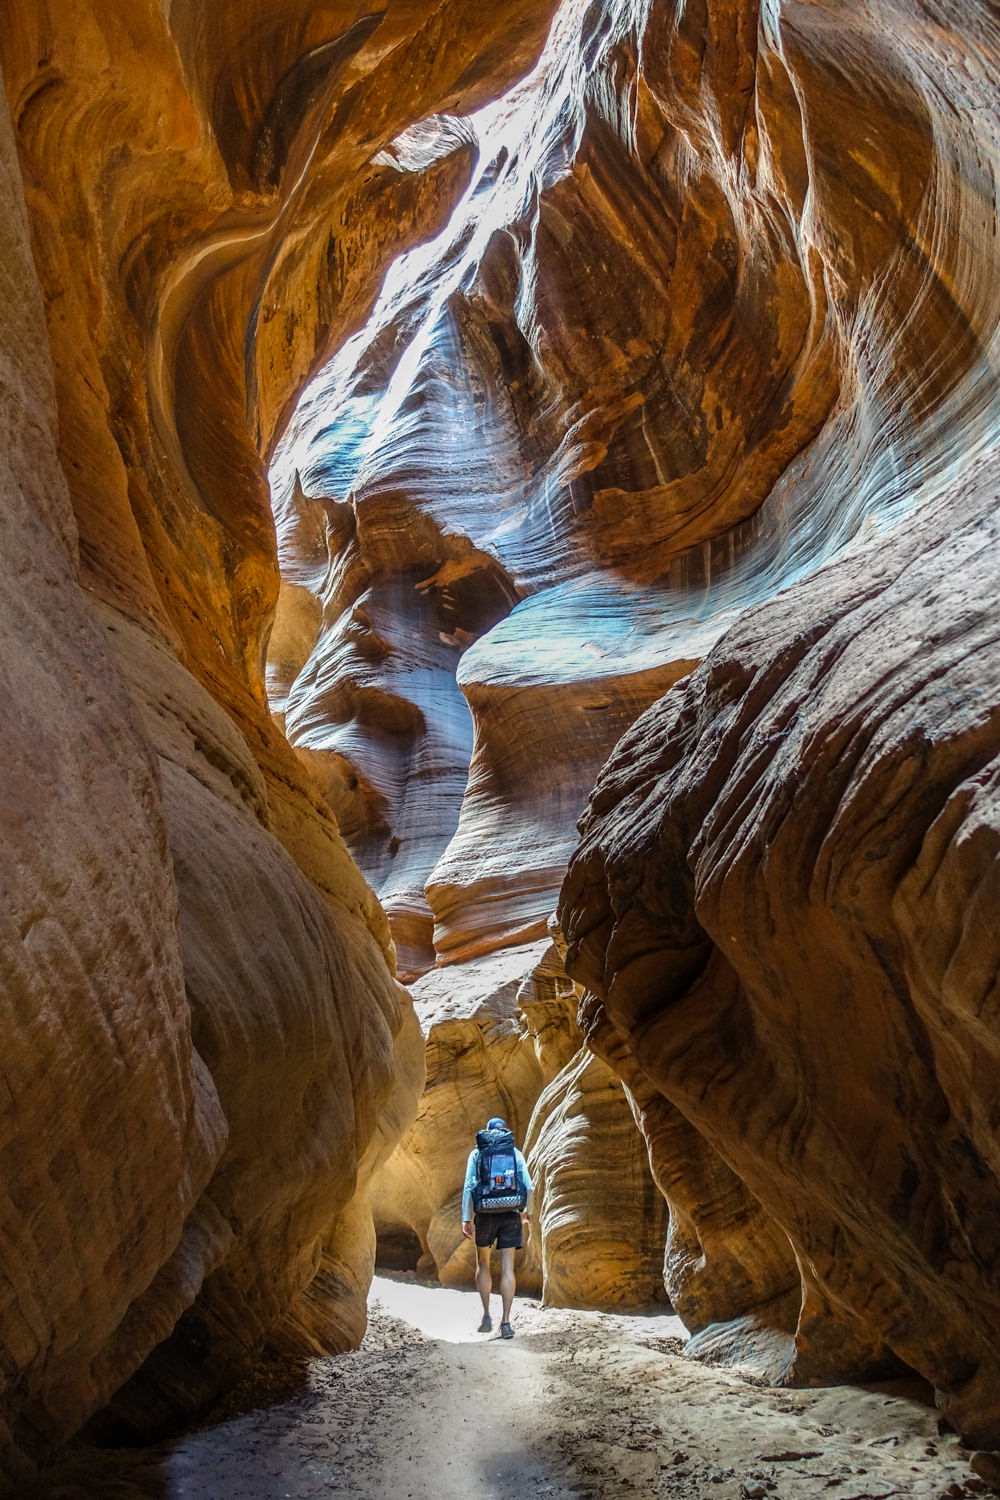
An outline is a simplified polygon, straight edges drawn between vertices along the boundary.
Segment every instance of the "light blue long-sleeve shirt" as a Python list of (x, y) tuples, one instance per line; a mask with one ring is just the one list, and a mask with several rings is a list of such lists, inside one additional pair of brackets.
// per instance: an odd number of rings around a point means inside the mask
[[(473, 1217), (473, 1208), (472, 1191), (477, 1178), (479, 1152), (478, 1148), (473, 1148), (469, 1155), (463, 1192), (462, 1207), (462, 1221), (471, 1221)], [(514, 1155), (527, 1192), (527, 1200), (525, 1212), (531, 1213), (533, 1200), (533, 1187), (526, 1163), (520, 1150), (514, 1147)]]

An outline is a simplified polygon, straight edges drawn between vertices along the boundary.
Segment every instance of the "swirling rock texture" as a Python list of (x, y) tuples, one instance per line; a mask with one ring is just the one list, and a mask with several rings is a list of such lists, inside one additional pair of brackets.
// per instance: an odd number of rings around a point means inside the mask
[(6, 716), (3, 889), (3, 1269), (0, 1314), (4, 1343), (0, 1445), (5, 1476), (27, 1472), (28, 1451), (80, 1423), (163, 1336), (191, 1300), (189, 1282), (222, 1259), (232, 1235), (203, 1193), (226, 1144), (227, 1124), (213, 1080), (193, 1048), (178, 928), (178, 899), (166, 847), (166, 828), (155, 760), (113, 655), (76, 582), (78, 561), (73, 513), (56, 454), (56, 408), (41, 299), (33, 267), (16, 157), (7, 116), (0, 116), (0, 156), (4, 202), (0, 242), (5, 279), (0, 386), (4, 427), (1, 522), (6, 566), (0, 587)]
[[(665, 1272), (704, 1349), (756, 1360), (776, 1380), (818, 1380), (874, 1371), (897, 1357), (932, 1379), (947, 1415), (978, 1442), (1000, 1443), (996, 1270), (995, 957), (985, 911), (991, 890), (994, 687), (988, 609), (997, 580), (989, 534), (997, 424), (997, 16), (989, 3), (760, 4), (755, 0), (623, 3), (564, 9), (536, 80), (472, 122), (481, 154), (464, 202), (438, 241), (393, 269), (368, 326), (329, 368), (281, 453), (274, 483), (284, 561), (297, 579), (295, 533), (320, 514), (336, 544), (313, 556), (315, 605), (298, 602), (300, 667), (275, 680), (291, 740), (324, 765), (371, 879), (395, 897), (411, 974), (433, 959), (458, 991), (486, 955), (539, 937), (573, 838), (573, 809), (612, 742), (636, 719), (604, 771), (561, 902), (571, 973), (596, 997), (584, 1020), (592, 1045), (625, 1082), (672, 1213)], [(422, 694), (433, 671), (453, 706), (439, 735)], [(450, 586), (470, 573), (489, 582), (482, 614)]]
[[(794, 228), (815, 295), (822, 295), (824, 337), (838, 346), (838, 391), (824, 426), (795, 469), (800, 498), (820, 514), (848, 498), (878, 497), (883, 523), (902, 507), (911, 518), (883, 535), (871, 519), (838, 562), (745, 614), (686, 682), (642, 717), (617, 748), (595, 790), (560, 905), (570, 972), (599, 997), (606, 1025), (638, 1066), (646, 1088), (682, 1114), (795, 1251), (799, 1282), (794, 1330), (782, 1366), (772, 1343), (771, 1371), (789, 1379), (824, 1379), (870, 1367), (887, 1349), (932, 1381), (946, 1415), (975, 1442), (1000, 1443), (996, 1245), (999, 1233), (993, 936), (979, 918), (993, 882), (996, 771), (996, 31), (994, 15), (917, 7), (906, 15), (884, 6), (880, 41), (851, 9), (794, 8), (778, 39), (781, 57), (757, 53), (755, 129), (730, 137), (757, 192), (785, 181), (784, 215), (794, 207), (793, 144), (801, 167)], [(675, 46), (673, 76), (689, 108), (705, 86), (704, 59)], [(761, 128), (763, 102), (785, 99), (783, 138)], [(788, 131), (789, 79), (801, 128)], [(839, 88), (851, 88), (852, 109), (835, 110)], [(858, 68), (861, 40), (878, 73)]]
[(598, 784), (565, 893), (571, 968), (592, 986), (650, 1080), (704, 1135), (786, 1233), (806, 1274), (796, 1353), (813, 1376), (843, 1359), (843, 1328), (860, 1350), (858, 1324), (935, 1384), (944, 1413), (978, 1443), (998, 1442), (997, 1270), (991, 1253), (1000, 1224), (997, 1184), (993, 935), (980, 917), (993, 880), (998, 739), (996, 624), (991, 606), (999, 465), (992, 459), (885, 542), (879, 559), (849, 557), (743, 619), (681, 690), (650, 711), (621, 743)]
[[(949, 1417), (976, 1441), (1000, 1444), (995, 979), (991, 924), (995, 692), (989, 614), (996, 558), (998, 21), (989, 1), (568, 0), (532, 79), (487, 107), (533, 64), (551, 15), (542, 4), (398, 0), (377, 12), (255, 1), (3, 2), (0, 58), (15, 131), (5, 150), (3, 365), (6, 698), (5, 1089), (3, 1464), (14, 1473), (118, 1396), (102, 1424), (142, 1431), (191, 1409), (267, 1340), (300, 1350), (356, 1339), (371, 1244), (366, 1180), (406, 1125), (422, 1071), (417, 1028), (391, 973), (391, 928), (408, 978), (428, 971), (429, 1014), (486, 1033), (493, 992), (532, 973), (588, 792), (615, 742), (561, 901), (570, 972), (594, 996), (582, 1013), (591, 1048), (623, 1082), (671, 1210), (666, 1281), (702, 1342), (787, 1380), (842, 1377), (898, 1356), (933, 1380)], [(495, 1038), (516, 1027), (517, 1118), (548, 1177), (576, 1107), (606, 1123), (604, 1076), (563, 1022), (551, 1081), (515, 1005)], [(444, 1172), (402, 1223), (448, 1268)], [(561, 1296), (573, 1280), (559, 1235), (581, 1178), (567, 1169), (545, 1214)], [(262, 467), (272, 453), (282, 588)], [(277, 607), (268, 689), (288, 738), (268, 719), (263, 658)], [(303, 382), (338, 352), (278, 442)], [(614, 1124), (616, 1157), (636, 1162), (635, 1140)], [(383, 897), (389, 926), (342, 839)]]
[(471, 170), (467, 132), (442, 124), (393, 149), (403, 129), (427, 115), (476, 107), (532, 66), (549, 20), (543, 7), (514, 2), (492, 16), (464, 3), (394, 3), (375, 13), (297, 3), (45, 3), (0, 4), (0, 60), (13, 125), (2, 115), (0, 380), (3, 567), (0, 607), (4, 691), (2, 1189), (0, 1193), (0, 1479), (18, 1480), (89, 1419), (94, 1435), (162, 1429), (213, 1396), (267, 1340), (285, 1349), (338, 1348), (360, 1337), (373, 1245), (367, 1181), (412, 1118), (423, 1077), (423, 1045), (409, 999), (393, 977), (393, 948), (383, 912), (347, 852), (322, 790), (268, 717), (262, 667), (279, 580), (263, 459), (307, 375), (369, 311), (384, 255), (439, 227)]
[[(271, 472), (284, 580), (278, 618), (289, 622), (270, 658), (269, 689), (290, 740), (321, 775), (349, 841), (386, 907), (409, 979), (436, 961), (457, 963), (543, 937), (576, 835), (574, 826), (598, 769), (627, 724), (701, 657), (720, 631), (719, 618), (701, 619), (693, 598), (644, 586), (642, 565), (618, 578), (605, 565), (615, 548), (587, 535), (587, 506), (574, 486), (591, 487), (605, 448), (596, 434), (620, 421), (628, 356), (582, 331), (606, 300), (607, 287), (579, 274), (570, 298), (566, 257), (600, 258), (591, 238), (603, 232), (590, 204), (577, 211), (582, 244), (572, 253), (570, 230), (543, 231), (593, 108), (590, 93), (609, 85), (607, 49), (636, 23), (629, 6), (618, 3), (606, 15), (575, 3), (563, 7), (534, 79), (471, 122), (480, 144), (478, 164), (465, 198), (442, 235), (392, 268), (370, 321), (315, 382), (279, 451)], [(632, 525), (626, 503), (619, 524)]]

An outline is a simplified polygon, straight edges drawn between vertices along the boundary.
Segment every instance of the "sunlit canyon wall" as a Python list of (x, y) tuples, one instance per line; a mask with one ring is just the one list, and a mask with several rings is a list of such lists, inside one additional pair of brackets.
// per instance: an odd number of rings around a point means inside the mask
[(423, 1044), (381, 909), (348, 853), (321, 787), (270, 720), (262, 674), (279, 581), (265, 458), (303, 383), (368, 313), (385, 259), (443, 225), (473, 167), (468, 143), (416, 174), (375, 160), (407, 124), (431, 112), (474, 110), (533, 66), (551, 17), (537, 4), (391, 3), (376, 13), (297, 2), (14, 0), (0, 4), (0, 63), (11, 113), (0, 116), (4, 214), (0, 218), (0, 524), (3, 540), (0, 622), (4, 715), (0, 1101), (0, 1475), (15, 1486), (88, 1420), (95, 1435), (140, 1436), (176, 1423), (237, 1377), (256, 1350), (340, 1349), (359, 1339), (375, 1244), (367, 1190), (373, 1169), (413, 1119), (424, 1075)]
[[(383, 1237), (461, 1281), (455, 1195), (470, 1128), (500, 1104), (523, 1137), (543, 1192), (525, 1275), (559, 1302), (654, 1296), (660, 1274), (701, 1349), (794, 1382), (914, 1366), (966, 1436), (999, 1445), (996, 837), (997, 19), (990, 4), (624, 3), (567, 8), (535, 82), (482, 112), (534, 66), (552, 17), (544, 5), (414, 1), (374, 12), (291, 3), (1, 0), (3, 293), (0, 314), (4, 775), (0, 1470), (15, 1485), (73, 1431), (140, 1435), (179, 1420), (235, 1377), (255, 1350), (341, 1348), (358, 1338), (372, 1257), (371, 1178)], [(549, 920), (597, 777), (555, 930)], [(395, 981), (392, 931), (424, 1031)], [(281, 442), (299, 391), (334, 356)], [(282, 579), (264, 472), (272, 457)]]
[[(392, 147), (399, 164), (426, 171), (471, 138), (480, 150), (465, 199), (439, 238), (392, 268), (370, 320), (310, 389), (277, 453), (272, 478), (283, 580), (269, 665), (272, 702), (385, 906), (427, 1039), (429, 1082), (419, 1115), (376, 1190), (384, 1241), (452, 1280), (469, 1275), (456, 1234), (462, 1156), (480, 1116), (505, 1108), (543, 1181), (568, 1157), (563, 1122), (575, 1119), (590, 1161), (608, 1139), (629, 1163), (634, 1119), (670, 1213), (664, 1264), (666, 1291), (695, 1334), (691, 1351), (750, 1363), (774, 1381), (824, 1381), (912, 1367), (932, 1382), (947, 1416), (977, 1442), (1000, 1445), (997, 946), (994, 906), (1000, 704), (996, 647), (998, 23), (988, 3), (626, 3), (564, 7), (538, 74), (499, 105), (464, 122), (429, 122)], [(586, 1229), (611, 1187), (569, 1172), (565, 1198), (527, 1268), (544, 1279), (547, 1232), (561, 1222), (554, 1301), (587, 1266)], [(624, 1108), (611, 1131), (581, 1081), (586, 1058), (601, 1060)], [(645, 1225), (646, 1180), (637, 1171), (623, 1192)], [(555, 1044), (541, 1048), (533, 1006), (544, 993)], [(559, 905), (560, 932), (548, 924), (601, 765)], [(644, 1277), (659, 1246), (642, 1245)]]

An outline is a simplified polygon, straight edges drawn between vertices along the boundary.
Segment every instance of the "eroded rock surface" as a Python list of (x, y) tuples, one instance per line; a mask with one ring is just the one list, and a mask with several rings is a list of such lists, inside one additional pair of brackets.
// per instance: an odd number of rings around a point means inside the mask
[[(394, 265), (368, 323), (314, 382), (279, 449), (271, 471), (283, 578), (278, 620), (289, 621), (270, 657), (269, 686), (290, 741), (325, 778), (350, 845), (385, 904), (408, 978), (437, 961), (462, 963), (543, 937), (576, 835), (575, 824), (600, 766), (627, 725), (708, 650), (729, 614), (726, 601), (704, 610), (703, 590), (653, 586), (648, 549), (655, 537), (633, 515), (633, 495), (609, 502), (634, 540), (619, 550), (591, 531), (592, 490), (612, 431), (642, 404), (641, 386), (655, 358), (651, 332), (640, 346), (630, 325), (597, 337), (594, 304), (615, 324), (614, 285), (639, 317), (629, 286), (634, 267), (604, 263), (598, 238), (608, 226), (587, 203), (550, 234), (547, 219), (570, 178), (590, 182), (590, 166), (572, 164), (590, 126), (618, 88), (618, 49), (637, 46), (645, 10), (618, 0), (604, 11), (564, 4), (535, 75), (499, 103), (469, 120), (480, 153), (468, 190), (439, 238)], [(632, 160), (633, 141), (607, 132), (615, 170)], [(663, 318), (658, 263), (644, 266), (644, 285)], [(633, 211), (662, 216), (663, 206), (645, 201)], [(631, 435), (650, 462), (640, 422)], [(572, 289), (564, 256), (577, 262)]]
[[(783, 1379), (815, 1380), (859, 1372), (891, 1351), (932, 1380), (949, 1418), (978, 1442), (1000, 1441), (992, 1245), (997, 1237), (996, 1127), (979, 1070), (996, 1051), (988, 999), (997, 972), (989, 935), (970, 917), (992, 870), (989, 800), (994, 757), (996, 643), (985, 601), (995, 593), (996, 409), (995, 191), (981, 169), (997, 152), (997, 106), (987, 58), (997, 55), (996, 19), (980, 8), (948, 12), (944, 31), (887, 5), (880, 39), (850, 7), (831, 16), (796, 7), (757, 27), (754, 121), (725, 107), (739, 64), (738, 34), (720, 26), (699, 62), (680, 32), (665, 54), (700, 162), (739, 162), (751, 192), (741, 222), (777, 184), (815, 307), (824, 306), (822, 344), (833, 333), (837, 392), (822, 427), (758, 512), (759, 538), (780, 551), (781, 529), (767, 535), (776, 495), (798, 529), (801, 562), (824, 523), (831, 541), (858, 501), (876, 506), (844, 560), (743, 616), (690, 678), (640, 720), (618, 747), (596, 789), (561, 904), (571, 972), (602, 1000), (604, 1023), (639, 1070), (654, 1164), (665, 1187), (679, 1179), (674, 1143), (655, 1124), (676, 1109), (746, 1189), (769, 1230), (764, 1240), (730, 1208), (744, 1265), (785, 1233), (798, 1260), (797, 1325)], [(710, 1343), (728, 1339), (777, 1374), (787, 1300), (717, 1326), (709, 1305), (693, 1310)], [(696, 1205), (692, 1227), (705, 1253), (698, 1280), (716, 1285), (710, 1232), (699, 1240), (706, 1199)], [(720, 128), (706, 134), (701, 106), (713, 94)], [(760, 244), (751, 232), (744, 269), (761, 266)], [(882, 536), (876, 514), (891, 522), (909, 509), (911, 519)], [(874, 71), (857, 67), (860, 38)]]
[[(420, 905), (422, 958), (472, 973), (485, 955), (539, 936), (573, 837), (571, 807), (622, 728), (715, 646), (715, 655), (628, 732), (608, 765), (563, 902), (575, 975), (595, 994), (591, 1042), (624, 1080), (672, 1211), (666, 1278), (706, 1349), (754, 1359), (776, 1379), (818, 1380), (880, 1369), (894, 1354), (930, 1376), (953, 1418), (983, 1441), (996, 1441), (995, 1370), (974, 1309), (994, 1307), (993, 1118), (985, 1095), (995, 1030), (985, 1013), (996, 969), (988, 944), (951, 925), (990, 878), (989, 834), (960, 835), (937, 880), (932, 853), (953, 848), (939, 821), (943, 793), (917, 789), (936, 757), (962, 779), (992, 764), (990, 642), (968, 661), (955, 485), (989, 459), (997, 438), (997, 20), (988, 4), (770, 5), (728, 0), (684, 7), (653, 2), (563, 9), (542, 83), (474, 122), (482, 152), (465, 205), (427, 256), (399, 268), (361, 338), (326, 374), (278, 466), (279, 530), (292, 539), (298, 514), (317, 502), (354, 528), (350, 555), (331, 548), (318, 570), (345, 588), (331, 617), (313, 621), (307, 664), (287, 686), (290, 738), (310, 752), (327, 753), (310, 683), (335, 656), (348, 614), (378, 693), (379, 735), (411, 712), (405, 675), (423, 591), (444, 588), (461, 552), (502, 565), (509, 605), (494, 624), (467, 611), (448, 644), (474, 726), (468, 778), (455, 819), (469, 730), (448, 736), (446, 818), (423, 819), (397, 927)], [(365, 864), (380, 887), (407, 819), (398, 766), (368, 785), (349, 748), (367, 729), (356, 704), (341, 702), (329, 746), (360, 779), (343, 800), (384, 861)], [(893, 590), (889, 555), (899, 546), (942, 551), (921, 603)], [(389, 627), (346, 573), (367, 547), (401, 602)], [(420, 577), (407, 578), (405, 550), (383, 562), (388, 534), (442, 537)], [(896, 692), (910, 704), (905, 756), (876, 732)], [(993, 598), (992, 552), (983, 547), (971, 600)], [(877, 615), (854, 651), (850, 614), (870, 607)], [(869, 755), (872, 782), (830, 768)], [(955, 715), (939, 724), (931, 704), (941, 682)], [(989, 788), (967, 790), (979, 820)]]
[[(997, 13), (985, 0), (856, 3), (636, 0), (565, 4), (535, 77), (483, 110), (534, 63), (552, 12), (536, 4), (394, 3), (373, 14), (278, 4), (9, 4), (0, 49), (17, 150), (6, 152), (3, 349), (8, 752), (10, 1108), (3, 1229), (18, 1246), (4, 1318), (5, 1464), (14, 1473), (120, 1393), (107, 1421), (139, 1428), (186, 1412), (267, 1340), (293, 1352), (355, 1340), (372, 1249), (366, 1182), (406, 1124), (422, 1070), (421, 1041), (392, 973), (392, 932), (407, 978), (425, 973), (439, 1124), (388, 1162), (396, 1219), (446, 1277), (459, 1277), (455, 1195), (471, 1129), (505, 1101), (552, 1187), (545, 1225), (559, 1297), (599, 1298), (572, 1263), (576, 1100), (636, 1169), (632, 1250), (647, 1278), (660, 1231), (624, 1111), (634, 1114), (670, 1208), (666, 1282), (702, 1343), (790, 1381), (868, 1372), (894, 1354), (926, 1374), (962, 1431), (998, 1444), (993, 856), (995, 501), (997, 410)], [(562, 904), (573, 975), (592, 992), (582, 1056), (567, 1002), (544, 1062), (524, 998), (588, 790), (624, 731), (602, 779)], [(263, 463), (273, 453), (282, 591)], [(272, 703), (289, 738), (269, 719), (263, 661), (273, 620)], [(338, 349), (283, 440), (300, 387)], [(386, 275), (390, 255), (438, 233)]]
[(616, 750), (595, 792), (563, 897), (570, 970), (593, 990), (655, 1087), (684, 1113), (786, 1232), (809, 1278), (797, 1343), (809, 1377), (822, 1374), (824, 1340), (836, 1371), (843, 1325), (860, 1324), (935, 1384), (944, 1413), (977, 1443), (1000, 1441), (997, 1267), (986, 1251), (1000, 1230), (995, 1090), (994, 933), (981, 914), (993, 880), (999, 724), (995, 611), (998, 464), (992, 459), (884, 542), (877, 558), (853, 554), (743, 618), (689, 680), (638, 721)]
[(3, 572), (0, 584), (0, 659), (6, 704), (2, 882), (3, 1066), (3, 1276), (0, 1280), (0, 1320), (5, 1350), (0, 1389), (0, 1474), (25, 1475), (33, 1453), (67, 1435), (139, 1363), (190, 1302), (190, 1285), (222, 1259), (231, 1242), (230, 1227), (202, 1196), (227, 1143), (228, 1127), (214, 1082), (193, 1045), (178, 925), (178, 896), (166, 844), (166, 818), (156, 764), (136, 709), (97, 622), (76, 582), (78, 559), (73, 513), (55, 450), (57, 415), (41, 300), (33, 268), (17, 163), (7, 117), (0, 111), (0, 168), (5, 209), (0, 228), (5, 288), (0, 324), (0, 378)]
[(544, 7), (517, 3), (490, 17), (462, 4), (399, 4), (365, 15), (299, 5), (71, 4), (0, 5), (0, 61), (15, 134), (3, 117), (2, 365), (4, 579), (0, 623), (5, 680), (3, 1027), (3, 1291), (0, 1303), (0, 1477), (20, 1476), (96, 1413), (91, 1433), (142, 1433), (182, 1418), (235, 1376), (261, 1345), (341, 1347), (359, 1338), (374, 1248), (366, 1181), (411, 1118), (423, 1073), (422, 1041), (395, 967), (384, 911), (349, 856), (321, 788), (269, 719), (262, 676), (279, 575), (263, 460), (308, 373), (369, 311), (384, 256), (439, 226), (471, 169), (467, 136), (443, 125), (405, 151), (391, 143), (425, 114), (474, 107), (530, 67), (548, 24)]

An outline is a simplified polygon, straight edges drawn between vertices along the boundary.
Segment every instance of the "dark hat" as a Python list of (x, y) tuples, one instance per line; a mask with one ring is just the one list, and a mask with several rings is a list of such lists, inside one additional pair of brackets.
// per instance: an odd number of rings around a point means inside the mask
[(507, 1129), (506, 1123), (501, 1117), (493, 1117), (488, 1122), (486, 1127), (488, 1130), (499, 1129)]

